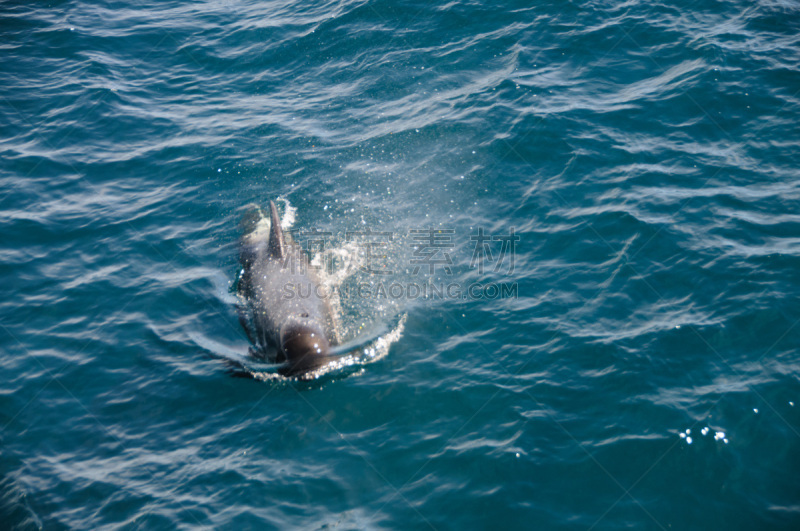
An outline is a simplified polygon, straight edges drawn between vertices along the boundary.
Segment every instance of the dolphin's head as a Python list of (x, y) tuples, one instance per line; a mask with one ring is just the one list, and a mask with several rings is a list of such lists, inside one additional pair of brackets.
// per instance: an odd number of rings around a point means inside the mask
[(287, 374), (291, 375), (304, 373), (324, 365), (330, 349), (330, 344), (324, 332), (324, 328), (314, 321), (294, 321), (284, 325), (280, 331), (281, 348), (288, 363)]

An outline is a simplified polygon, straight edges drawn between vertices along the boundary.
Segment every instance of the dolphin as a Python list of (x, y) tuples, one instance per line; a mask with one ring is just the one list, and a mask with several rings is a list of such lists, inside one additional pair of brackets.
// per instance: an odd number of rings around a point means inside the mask
[(278, 372), (286, 376), (303, 376), (329, 363), (338, 350), (334, 348), (338, 343), (335, 321), (328, 300), (319, 288), (319, 280), (309, 266), (308, 257), (289, 235), (283, 232), (275, 204), (270, 200), (270, 226), (267, 234), (261, 209), (252, 205), (243, 218), (239, 257), (242, 269), (236, 291), (244, 304), (239, 306), (239, 319), (257, 353), (282, 365)]

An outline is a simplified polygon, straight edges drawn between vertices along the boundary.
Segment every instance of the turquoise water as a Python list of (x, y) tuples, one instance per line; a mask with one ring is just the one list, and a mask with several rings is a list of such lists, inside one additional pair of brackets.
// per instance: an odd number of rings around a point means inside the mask
[[(4, 279), (0, 304), (0, 527), (12, 529), (187, 528), (797, 529), (800, 524), (800, 57), (800, 4), (795, 1), (452, 3), (361, 1), (69, 2), (4, 2), (0, 8), (0, 269)], [(237, 318), (233, 288), (238, 272), (238, 225), (244, 205), (277, 199), (308, 248), (311, 228), (330, 233), (330, 250), (346, 251), (347, 232), (391, 232), (391, 243), (373, 248), (376, 266), (393, 274), (354, 272), (340, 285), (516, 286), (510, 295), (343, 297), (338, 318), (348, 339), (381, 326), (403, 328), (382, 357), (306, 382), (244, 375), (224, 359), (226, 350), (247, 353), (248, 342)], [(432, 229), (445, 237), (433, 269), (412, 270), (431, 249), (410, 231)], [(493, 255), (473, 261), (479, 232), (499, 239), (484, 242)], [(501, 245), (512, 232), (519, 240), (512, 252)]]

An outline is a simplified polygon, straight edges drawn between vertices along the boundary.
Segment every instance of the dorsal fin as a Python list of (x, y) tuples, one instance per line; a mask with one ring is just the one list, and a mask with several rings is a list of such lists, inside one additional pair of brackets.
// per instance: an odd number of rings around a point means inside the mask
[(270, 201), (271, 224), (269, 241), (268, 244), (268, 255), (274, 258), (284, 258), (286, 249), (285, 241), (276, 207), (273, 201)]

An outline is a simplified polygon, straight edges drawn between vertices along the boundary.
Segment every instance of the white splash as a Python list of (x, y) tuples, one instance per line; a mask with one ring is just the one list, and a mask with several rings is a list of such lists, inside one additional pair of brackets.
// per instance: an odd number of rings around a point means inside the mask
[(283, 215), (281, 219), (281, 228), (285, 231), (289, 231), (294, 224), (296, 220), (296, 207), (293, 207), (288, 199), (283, 196), (278, 196), (277, 200), (282, 202), (284, 205), (284, 211)]

